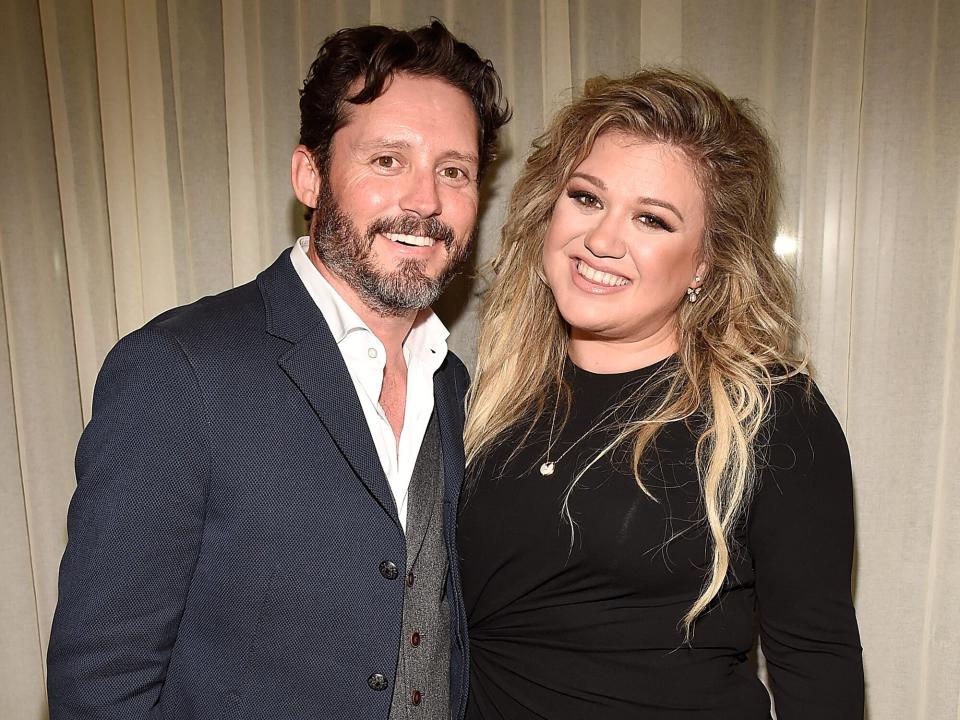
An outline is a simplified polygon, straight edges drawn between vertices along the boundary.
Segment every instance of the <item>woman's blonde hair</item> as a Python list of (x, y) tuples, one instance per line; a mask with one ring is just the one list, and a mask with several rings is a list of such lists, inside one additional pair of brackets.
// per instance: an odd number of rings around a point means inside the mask
[(528, 430), (543, 413), (552, 411), (553, 398), (570, 397), (561, 375), (567, 352), (568, 329), (542, 276), (542, 250), (552, 211), (572, 172), (586, 158), (600, 134), (615, 132), (676, 147), (686, 156), (705, 197), (705, 228), (700, 255), (707, 268), (700, 297), (693, 303), (677, 298), (678, 362), (665, 366), (665, 399), (646, 417), (629, 423), (616, 441), (633, 440), (634, 473), (645, 493), (639, 463), (660, 429), (670, 422), (694, 418), (701, 432), (696, 448), (696, 466), (702, 490), (704, 517), (713, 545), (712, 563), (701, 593), (682, 620), (688, 638), (695, 620), (720, 593), (730, 566), (734, 531), (745, 513), (755, 482), (755, 441), (770, 407), (772, 386), (806, 367), (806, 353), (795, 350), (801, 334), (793, 313), (793, 285), (789, 273), (774, 252), (779, 196), (777, 164), (773, 145), (745, 101), (730, 99), (711, 84), (684, 72), (654, 68), (620, 79), (600, 77), (588, 81), (582, 97), (560, 111), (535, 143), (512, 194), (499, 252), (492, 264), (497, 276), (485, 296), (481, 312), (477, 368), (469, 395), (465, 440), (468, 465), (474, 470), (505, 431), (523, 424)]

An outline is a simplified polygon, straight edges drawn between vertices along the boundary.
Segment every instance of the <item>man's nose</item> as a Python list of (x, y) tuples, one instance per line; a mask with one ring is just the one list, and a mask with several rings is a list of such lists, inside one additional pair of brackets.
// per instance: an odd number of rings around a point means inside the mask
[(433, 171), (421, 170), (415, 170), (409, 177), (399, 201), (400, 207), (403, 211), (417, 214), (421, 219), (440, 215), (442, 208), (440, 197), (438, 192), (436, 175)]

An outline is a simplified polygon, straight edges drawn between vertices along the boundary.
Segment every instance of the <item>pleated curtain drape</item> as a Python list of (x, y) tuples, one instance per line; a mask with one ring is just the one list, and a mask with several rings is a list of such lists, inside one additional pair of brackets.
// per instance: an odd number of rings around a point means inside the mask
[[(960, 471), (960, 59), (960, 0), (372, 0), (368, 2), (287, 0), (2, 0), (0, 9), (0, 521), (0, 718), (46, 718), (44, 657), (55, 601), (76, 442), (90, 412), (96, 370), (116, 339), (165, 309), (250, 280), (303, 230), (302, 214), (289, 187), (289, 156), (298, 134), (298, 86), (323, 37), (341, 27), (372, 22), (410, 27), (436, 16), (495, 63), (514, 109), (498, 169), (485, 183), (476, 266), (494, 254), (508, 195), (530, 144), (552, 113), (594, 74), (623, 74), (645, 63), (677, 65), (703, 72), (729, 94), (753, 99), (779, 144), (784, 172), (784, 211), (777, 249), (797, 271), (817, 378), (846, 430), (854, 461), (858, 531), (855, 590), (865, 655), (870, 719), (960, 718)], [(477, 298), (484, 280), (465, 277), (441, 301), (440, 312), (452, 327), (452, 346), (469, 363), (474, 356)]]

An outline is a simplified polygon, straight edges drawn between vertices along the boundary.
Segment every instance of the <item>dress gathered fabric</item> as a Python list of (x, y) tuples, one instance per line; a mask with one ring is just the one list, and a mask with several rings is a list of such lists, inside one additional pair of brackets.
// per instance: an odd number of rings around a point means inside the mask
[[(757, 442), (757, 489), (736, 532), (730, 571), (721, 594), (697, 620), (692, 638), (687, 642), (681, 620), (700, 594), (713, 558), (694, 461), (698, 418), (671, 423), (661, 431), (639, 469), (651, 500), (635, 482), (629, 441), (584, 469), (616, 436), (626, 420), (641, 418), (662, 399), (661, 374), (674, 357), (648, 367), (627, 373), (593, 374), (567, 362), (564, 375), (572, 390), (569, 418), (557, 413), (550, 460), (557, 460), (553, 475), (540, 474), (551, 432), (551, 403), (532, 428), (521, 424), (506, 434), (472, 471), (461, 500), (458, 530), (470, 637), (470, 720), (587, 720), (700, 718), (754, 720), (770, 718), (771, 699), (748, 658), (758, 629), (779, 720), (852, 720), (863, 715), (863, 675), (858, 631), (850, 593), (853, 529), (851, 469), (844, 433), (817, 389), (800, 376), (775, 387), (771, 413)], [(563, 513), (563, 498), (575, 476), (583, 472), (568, 497), (569, 520)]]

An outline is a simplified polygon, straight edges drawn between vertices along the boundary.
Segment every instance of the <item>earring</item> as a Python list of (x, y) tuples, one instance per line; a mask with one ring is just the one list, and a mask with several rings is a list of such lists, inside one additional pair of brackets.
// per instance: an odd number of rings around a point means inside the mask
[[(687, 298), (690, 303), (696, 303), (702, 288), (699, 284), (697, 285), (688, 287), (686, 291), (687, 295)], [(694, 279), (694, 283), (700, 283), (702, 279), (700, 275), (696, 275)]]

